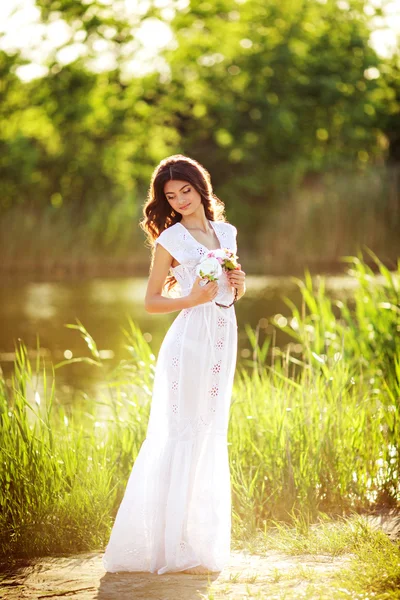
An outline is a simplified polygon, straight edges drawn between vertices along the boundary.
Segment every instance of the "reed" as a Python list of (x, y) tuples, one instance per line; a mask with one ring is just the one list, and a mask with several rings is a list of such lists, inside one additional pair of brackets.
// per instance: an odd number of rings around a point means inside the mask
[(396, 504), (400, 499), (399, 471), (400, 415), (400, 262), (396, 272), (389, 272), (376, 255), (367, 249), (378, 269), (377, 275), (366, 265), (362, 255), (344, 258), (350, 265), (348, 272), (355, 280), (354, 294), (348, 303), (330, 298), (326, 293), (324, 277), (316, 286), (307, 270), (304, 280), (294, 278), (302, 293), (302, 306), (298, 309), (289, 298), (284, 298), (293, 313), (287, 324), (276, 326), (288, 333), (302, 349), (300, 357), (288, 346), (284, 352), (275, 347), (269, 353), (270, 339), (260, 342), (258, 332), (247, 331), (253, 350), (253, 357), (237, 373), (231, 414), (230, 435), (235, 526), (242, 539), (250, 529), (262, 527), (270, 519), (290, 519), (299, 514), (309, 519), (315, 519), (319, 511), (342, 514), (350, 511), (366, 509), (378, 504)]
[[(268, 527), (271, 522), (304, 523), (306, 527), (323, 513), (344, 515), (385, 503), (397, 504), (400, 496), (399, 479), (400, 399), (399, 296), (400, 269), (391, 274), (378, 262), (380, 277), (372, 275), (360, 257), (353, 257), (351, 273), (358, 282), (350, 305), (327, 298), (323, 278), (316, 289), (308, 273), (303, 281), (297, 280), (303, 295), (303, 307), (292, 306), (292, 316), (285, 328), (302, 347), (301, 354), (272, 347), (270, 337), (261, 344), (257, 331), (245, 327), (254, 350), (252, 360), (237, 365), (228, 438), (231, 468), (234, 540), (243, 540)], [(84, 338), (91, 356), (76, 359), (103, 370), (103, 392), (99, 400), (68, 408), (57, 399), (56, 370), (67, 367), (71, 360), (47, 367), (38, 356), (35, 363), (29, 360), (24, 342), (18, 344), (12, 379), (0, 378), (0, 554), (26, 556), (104, 548), (133, 463), (145, 437), (156, 358), (139, 328), (129, 319), (125, 333), (127, 358), (111, 369), (82, 323), (68, 324)]]

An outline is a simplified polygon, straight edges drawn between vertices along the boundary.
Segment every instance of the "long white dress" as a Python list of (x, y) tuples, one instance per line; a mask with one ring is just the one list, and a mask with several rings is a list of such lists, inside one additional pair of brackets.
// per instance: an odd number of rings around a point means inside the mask
[[(231, 495), (227, 435), (232, 389), (237, 356), (237, 324), (234, 304), (228, 308), (218, 307), (213, 300), (195, 307), (181, 310), (166, 333), (158, 353), (147, 433), (133, 467), (103, 558), (103, 564), (107, 572), (130, 571), (147, 571), (160, 574), (183, 570), (201, 565), (212, 571), (220, 571), (229, 562), (231, 537)], [(196, 276), (195, 266), (209, 250), (197, 241), (179, 221), (161, 233), (155, 242), (162, 244), (180, 264), (173, 269), (182, 296), (189, 294)], [(237, 252), (235, 226), (225, 222), (211, 222), (221, 246)], [(224, 270), (219, 279), (219, 291), (215, 300), (224, 304), (232, 303), (234, 292)]]

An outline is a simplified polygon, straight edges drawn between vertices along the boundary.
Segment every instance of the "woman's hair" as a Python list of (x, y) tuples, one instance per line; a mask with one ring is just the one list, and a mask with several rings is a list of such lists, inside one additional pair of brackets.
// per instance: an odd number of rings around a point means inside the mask
[[(163, 230), (173, 225), (181, 220), (182, 215), (174, 211), (170, 205), (164, 193), (164, 184), (170, 180), (188, 181), (201, 196), (201, 201), (204, 207), (206, 218), (212, 221), (225, 221), (225, 205), (213, 192), (210, 175), (208, 171), (197, 161), (181, 154), (176, 154), (162, 160), (153, 172), (146, 202), (143, 207), (144, 218), (140, 221), (139, 225), (146, 233), (148, 242), (152, 248), (151, 267), (154, 259), (155, 246), (154, 242)], [(169, 291), (178, 282), (172, 274), (166, 278), (165, 285)]]

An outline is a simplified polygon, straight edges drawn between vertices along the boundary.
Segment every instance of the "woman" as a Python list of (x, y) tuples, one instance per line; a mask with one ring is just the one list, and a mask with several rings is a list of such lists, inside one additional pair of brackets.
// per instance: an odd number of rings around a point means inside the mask
[[(218, 280), (205, 283), (196, 274), (197, 263), (212, 250), (225, 247), (236, 253), (236, 228), (223, 219), (224, 204), (213, 194), (209, 172), (195, 160), (179, 154), (164, 159), (154, 171), (141, 225), (155, 245), (145, 299), (146, 310), (150, 313), (167, 313), (181, 311), (170, 327), (160, 347), (156, 366), (151, 407), (146, 437), (135, 462), (102, 560), (107, 571), (148, 571), (160, 574), (176, 571), (195, 573), (219, 572), (230, 559), (231, 503), (227, 435), (232, 388), (237, 354), (237, 327), (234, 302), (245, 293), (245, 272), (240, 269), (222, 272)], [(164, 285), (175, 291), (178, 283), (181, 292), (172, 298), (161, 295)]]

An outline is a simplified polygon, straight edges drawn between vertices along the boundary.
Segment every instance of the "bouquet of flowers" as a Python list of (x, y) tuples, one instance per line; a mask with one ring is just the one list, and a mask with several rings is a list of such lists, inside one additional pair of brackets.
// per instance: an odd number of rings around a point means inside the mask
[(203, 259), (196, 265), (196, 275), (200, 276), (204, 281), (203, 286), (209, 281), (218, 280), (224, 269), (226, 271), (237, 269), (239, 268), (237, 260), (238, 258), (236, 254), (227, 248), (218, 249), (209, 251)]

